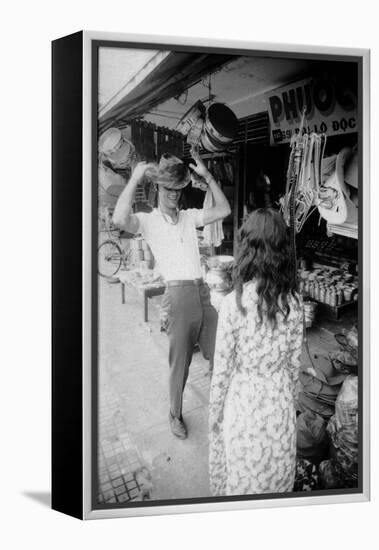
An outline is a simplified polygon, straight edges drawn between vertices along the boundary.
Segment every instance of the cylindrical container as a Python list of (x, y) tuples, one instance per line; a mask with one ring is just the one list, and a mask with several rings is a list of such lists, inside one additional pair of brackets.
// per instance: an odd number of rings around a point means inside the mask
[(314, 284), (312, 280), (309, 284), (309, 295), (313, 300), (314, 296)]
[(324, 285), (322, 285), (320, 286), (319, 295), (319, 301), (323, 303), (325, 302), (325, 289)]
[(330, 290), (328, 286), (325, 291), (325, 298), (324, 303), (328, 304), (329, 306), (330, 304)]
[(320, 297), (319, 299), (319, 291), (320, 293), (319, 285), (317, 281), (315, 281), (314, 288), (314, 299), (317, 301), (319, 301)]
[(350, 302), (352, 299), (352, 288), (348, 286), (345, 286), (343, 291), (344, 295), (344, 299), (346, 302)]
[(337, 304), (337, 295), (335, 290), (334, 287), (333, 287), (330, 293), (330, 306), (335, 307)]
[(344, 302), (344, 294), (342, 289), (341, 287), (338, 291), (337, 296), (337, 305), (342, 305)]
[(305, 295), (309, 295), (309, 283), (308, 279), (306, 279), (304, 285), (304, 293)]

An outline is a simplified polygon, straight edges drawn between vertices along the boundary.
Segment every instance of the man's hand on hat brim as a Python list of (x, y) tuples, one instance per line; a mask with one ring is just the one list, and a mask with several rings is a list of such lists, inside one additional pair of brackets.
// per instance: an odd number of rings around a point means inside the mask
[(205, 179), (206, 179), (210, 174), (207, 168), (200, 158), (201, 157), (196, 157), (198, 158), (194, 158), (196, 165), (191, 163), (189, 164), (189, 168), (192, 170), (197, 174)]
[(131, 179), (132, 178), (135, 180), (140, 181), (143, 177), (148, 166), (148, 163), (144, 161), (140, 161), (142, 162), (137, 163), (132, 173)]

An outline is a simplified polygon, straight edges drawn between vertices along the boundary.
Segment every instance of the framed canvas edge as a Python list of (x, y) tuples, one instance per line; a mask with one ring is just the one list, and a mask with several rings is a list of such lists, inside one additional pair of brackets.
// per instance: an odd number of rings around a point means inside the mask
[(363, 57), (371, 51), (367, 48), (360, 48), (333, 46), (296, 44), (286, 43), (265, 42), (209, 38), (199, 37), (187, 37), (125, 33), (94, 31), (83, 31), (83, 40), (88, 42), (105, 40), (111, 42), (123, 42), (139, 44), (157, 44), (170, 46), (174, 45), (210, 48), (223, 48), (228, 49), (256, 51), (279, 53), (309, 54), (322, 55), (354, 56)]
[[(83, 347), (83, 368), (82, 372), (83, 394), (83, 519), (98, 519), (216, 511), (226, 511), (293, 506), (366, 502), (370, 500), (370, 49), (327, 46), (284, 44), (271, 42), (254, 42), (198, 38), (102, 32), (98, 31), (83, 31), (83, 231), (82, 235), (83, 253), (82, 263), (83, 267), (82, 281), (83, 287), (83, 325), (82, 329)], [(360, 58), (362, 62), (362, 177), (364, 189), (360, 228), (361, 255), (363, 270), (361, 298), (362, 330), (362, 368), (363, 372), (362, 405), (362, 492), (345, 494), (331, 494), (323, 496), (303, 496), (287, 498), (269, 498), (262, 500), (229, 501), (185, 504), (161, 505), (117, 508), (96, 510), (92, 510), (92, 389), (91, 384), (92, 362), (92, 269), (91, 244), (92, 222), (92, 194), (91, 190), (92, 174), (92, 156), (91, 151), (93, 138), (91, 125), (92, 115), (91, 99), (92, 95), (92, 61), (91, 57), (92, 41), (103, 41), (142, 44), (177, 45), (210, 48), (222, 48), (279, 53), (348, 56)]]

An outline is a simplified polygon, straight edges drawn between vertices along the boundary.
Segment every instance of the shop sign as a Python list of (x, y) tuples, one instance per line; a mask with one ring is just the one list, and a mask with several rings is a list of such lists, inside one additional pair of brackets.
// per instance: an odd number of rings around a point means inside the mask
[(270, 138), (271, 144), (288, 143), (293, 135), (299, 133), (300, 129), (302, 113), (305, 105), (306, 111), (305, 122), (303, 132), (325, 133), (329, 136), (348, 133), (357, 132), (357, 101), (356, 96), (346, 83), (339, 83), (330, 79), (317, 79), (309, 78), (272, 91), (266, 94), (268, 102), (268, 109), (270, 121)]

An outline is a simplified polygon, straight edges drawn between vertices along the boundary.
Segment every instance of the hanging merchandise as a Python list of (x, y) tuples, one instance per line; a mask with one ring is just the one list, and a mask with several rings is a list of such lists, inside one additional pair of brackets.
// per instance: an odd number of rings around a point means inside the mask
[(120, 169), (130, 168), (135, 160), (135, 146), (127, 139), (125, 130), (121, 130), (117, 128), (109, 128), (100, 136), (98, 146), (99, 152), (103, 157), (103, 159), (109, 161), (113, 168)]
[(205, 107), (201, 101), (197, 101), (181, 118), (176, 126), (176, 130), (180, 132), (182, 135), (187, 136), (191, 130), (198, 123), (199, 119), (203, 125), (204, 121)]
[(188, 143), (193, 146), (197, 146), (201, 145), (204, 149), (210, 152), (220, 152), (224, 151), (230, 146), (237, 134), (238, 130), (238, 120), (232, 109), (221, 103), (210, 103), (207, 109), (201, 101), (197, 101), (182, 117), (176, 127), (176, 130), (186, 137)]
[[(222, 222), (222, 220), (218, 220), (218, 221), (205, 225), (203, 232), (203, 240), (206, 245), (218, 247), (221, 246), (224, 236)], [(213, 194), (208, 187), (204, 198), (203, 209), (206, 210), (213, 207), (215, 204)]]
[(350, 186), (350, 191), (353, 196), (352, 199), (355, 203), (355, 199), (354, 188), (357, 193), (358, 185), (358, 151), (356, 146), (352, 149), (352, 153), (345, 165), (344, 178), (345, 183)]
[(198, 146), (203, 131), (204, 123), (203, 119), (199, 118), (196, 122), (191, 128), (187, 136), (187, 143), (191, 144), (192, 145)]
[(224, 151), (232, 143), (238, 132), (238, 119), (232, 110), (224, 104), (218, 103), (212, 103), (207, 107), (205, 122), (201, 138), (201, 142), (204, 148), (210, 152), (217, 152)]
[[(350, 147), (345, 147), (335, 156), (329, 162), (332, 166), (332, 173), (324, 176), (318, 195), (319, 199), (318, 208), (320, 214), (328, 223), (335, 224), (351, 223), (356, 225), (357, 221), (358, 211), (356, 204), (353, 201), (350, 196), (349, 186), (345, 184), (345, 166), (348, 160), (352, 155), (352, 151)], [(350, 163), (350, 172), (348, 176), (354, 188), (357, 181), (353, 174), (354, 164)]]
[(224, 160), (223, 164), (225, 172), (226, 178), (226, 183), (231, 186), (235, 184), (234, 177), (234, 170), (233, 165), (230, 161), (226, 160)]
[(131, 133), (131, 139), (136, 149), (139, 159), (149, 162), (155, 160), (156, 156), (155, 134), (159, 132), (158, 128), (155, 128), (154, 125), (150, 124), (145, 121), (139, 121), (133, 120), (130, 127)]
[(201, 101), (197, 101), (182, 117), (176, 126), (176, 130), (186, 137), (186, 141), (193, 147), (199, 147), (201, 135), (203, 130), (205, 113), (205, 107)]
[(326, 135), (313, 133), (308, 134), (304, 132), (304, 128), (306, 108), (304, 108), (302, 114), (301, 124), (299, 132), (292, 137), (290, 143), (291, 149), (287, 173), (285, 194), (281, 199), (281, 211), (285, 221), (290, 228), (290, 249), (291, 261), (295, 271), (297, 266), (296, 245), (296, 233), (300, 232), (305, 222), (314, 210), (318, 200), (318, 189), (320, 184), (322, 171), (321, 167), (326, 143)]
[(281, 210), (286, 223), (293, 228), (295, 233), (299, 233), (307, 219), (315, 209), (318, 203), (319, 191), (321, 180), (323, 156), (326, 144), (326, 135), (313, 133), (309, 134), (303, 132), (305, 115), (305, 109), (303, 112), (300, 131), (292, 137), (290, 145), (291, 149), (287, 174), (286, 191), (284, 196), (281, 200)]

